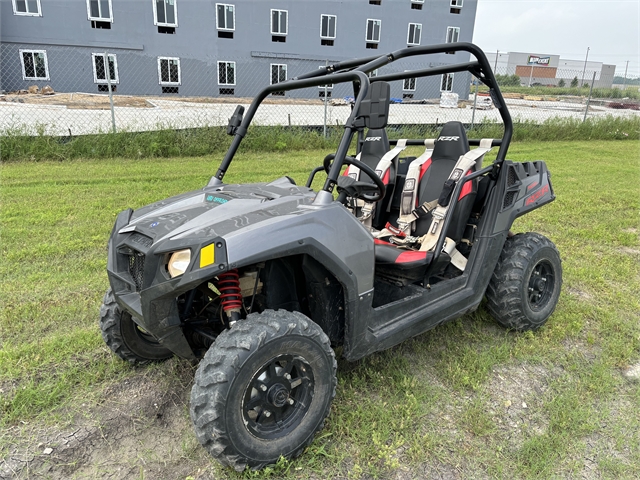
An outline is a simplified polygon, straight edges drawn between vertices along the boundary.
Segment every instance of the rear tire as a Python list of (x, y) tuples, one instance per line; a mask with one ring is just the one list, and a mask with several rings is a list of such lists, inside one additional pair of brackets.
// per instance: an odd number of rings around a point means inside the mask
[(247, 467), (258, 469), (277, 462), (282, 455), (286, 459), (297, 457), (313, 439), (316, 432), (322, 429), (335, 394), (337, 363), (328, 338), (321, 328), (301, 313), (295, 312), (267, 310), (258, 314), (251, 314), (220, 334), (201, 362), (196, 374), (191, 396), (190, 412), (197, 438), (209, 453), (221, 463), (240, 472)]
[(535, 330), (541, 327), (554, 311), (559, 298), (562, 282), (562, 270), (561, 261), (557, 248), (549, 239), (537, 233), (530, 232), (507, 238), (497, 265), (489, 284), (486, 294), (488, 309), (497, 322), (506, 328), (520, 331)]
[(139, 327), (133, 320), (130, 314), (121, 310), (116, 301), (111, 288), (104, 295), (103, 303), (100, 309), (100, 327), (104, 341), (114, 353), (124, 360), (134, 365), (144, 365), (170, 358), (173, 354), (170, 350), (163, 346), (151, 335)]

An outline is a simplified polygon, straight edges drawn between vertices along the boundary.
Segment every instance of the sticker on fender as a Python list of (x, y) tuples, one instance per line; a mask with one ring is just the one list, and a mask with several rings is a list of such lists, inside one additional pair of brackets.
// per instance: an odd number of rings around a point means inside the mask
[(549, 187), (548, 185), (544, 185), (541, 189), (535, 192), (528, 197), (525, 202), (525, 205), (529, 205), (540, 199), (543, 195), (549, 192)]

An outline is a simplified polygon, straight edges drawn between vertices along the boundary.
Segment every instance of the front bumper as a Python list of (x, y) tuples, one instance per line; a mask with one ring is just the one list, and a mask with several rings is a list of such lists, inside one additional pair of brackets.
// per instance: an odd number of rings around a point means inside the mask
[[(177, 297), (228, 269), (225, 241), (221, 238), (167, 240), (157, 243), (147, 235), (134, 230), (119, 233), (128, 225), (133, 212), (129, 209), (122, 212), (117, 217), (108, 245), (107, 273), (112, 290), (120, 307), (131, 314), (134, 321), (152, 335), (164, 346), (180, 357), (191, 359), (196, 358), (182, 330), (182, 321), (178, 310)], [(171, 252), (191, 248), (191, 263), (184, 274), (174, 278), (170, 278), (165, 266)], [(200, 269), (200, 252), (202, 248), (213, 243), (215, 250), (215, 263)]]

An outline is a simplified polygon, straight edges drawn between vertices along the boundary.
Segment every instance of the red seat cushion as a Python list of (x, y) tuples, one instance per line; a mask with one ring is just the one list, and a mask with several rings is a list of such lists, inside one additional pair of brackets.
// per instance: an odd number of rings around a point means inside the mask
[(375, 244), (375, 257), (376, 265), (393, 265), (402, 270), (412, 269), (418, 267), (427, 267), (433, 258), (433, 252), (426, 252), (402, 249), (392, 244), (376, 239)]

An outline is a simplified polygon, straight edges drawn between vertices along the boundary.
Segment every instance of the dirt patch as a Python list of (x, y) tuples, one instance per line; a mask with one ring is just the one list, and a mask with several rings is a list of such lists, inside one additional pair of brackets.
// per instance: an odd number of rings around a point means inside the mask
[[(190, 475), (196, 478), (206, 479), (211, 461), (195, 439), (188, 416), (188, 401), (193, 373), (187, 363), (173, 358), (159, 369), (166, 375), (146, 371), (106, 388), (96, 405), (82, 405), (69, 428), (19, 426), (11, 427), (7, 433), (13, 440), (0, 463), (0, 479), (50, 478), (54, 479), (85, 478), (105, 478), (116, 479), (139, 478), (184, 478)], [(184, 378), (180, 379), (175, 375), (177, 369)]]
[[(0, 97), (0, 102), (25, 103), (23, 104), (64, 106), (70, 109), (110, 109), (110, 100), (108, 94), (68, 93), (57, 93), (49, 95), (26, 93), (10, 93)], [(232, 97), (227, 98), (199, 97), (148, 96), (141, 97), (137, 96), (119, 95), (117, 93), (113, 95), (114, 107), (154, 108), (153, 100), (166, 100), (186, 103), (209, 104), (250, 104), (254, 98)], [(266, 98), (262, 103), (267, 104), (294, 105), (321, 105), (324, 101), (317, 99), (281, 98)]]
[(565, 287), (565, 292), (570, 295), (586, 301), (591, 301), (593, 298), (593, 296), (587, 292), (579, 288)]
[[(57, 93), (52, 95), (30, 94), (8, 94), (0, 97), (0, 101), (17, 103), (21, 103), (39, 105), (48, 105), (65, 106), (70, 109), (110, 109), (110, 100), (107, 94), (66, 93)], [(113, 95), (114, 106), (120, 107), (154, 108), (145, 98), (140, 97)]]
[(624, 254), (631, 255), (640, 255), (640, 250), (628, 247), (620, 247), (618, 250), (622, 253)]
[(519, 448), (527, 438), (533, 435), (541, 435), (547, 430), (549, 421), (542, 409), (543, 405), (542, 398), (548, 388), (550, 380), (560, 373), (538, 365), (519, 365), (514, 366), (494, 368), (491, 378), (487, 385), (486, 390), (488, 397), (488, 412), (492, 417), (498, 429), (514, 448)]

